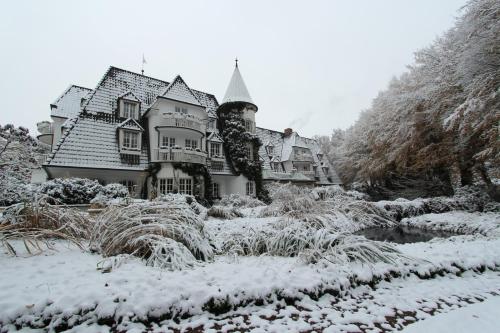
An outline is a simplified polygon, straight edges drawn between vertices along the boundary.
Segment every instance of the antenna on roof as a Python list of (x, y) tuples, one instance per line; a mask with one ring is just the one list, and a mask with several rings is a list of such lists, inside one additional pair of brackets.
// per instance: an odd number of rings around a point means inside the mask
[(236, 56), (235, 61), (235, 67), (238, 68), (238, 59)]
[(145, 59), (144, 55), (143, 53), (142, 59), (142, 63), (141, 72), (143, 76), (144, 74), (144, 64), (148, 64), (147, 63)]

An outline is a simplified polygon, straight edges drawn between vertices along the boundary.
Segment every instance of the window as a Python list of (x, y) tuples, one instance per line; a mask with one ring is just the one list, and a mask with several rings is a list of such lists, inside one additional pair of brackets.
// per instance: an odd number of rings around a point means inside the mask
[(187, 114), (187, 108), (182, 107), (178, 106), (175, 106), (175, 111), (179, 113)]
[(224, 166), (224, 162), (216, 161), (212, 161), (211, 164), (211, 170), (214, 171), (223, 171)]
[(175, 138), (171, 137), (170, 138), (166, 136), (162, 136), (162, 147), (174, 147), (176, 142)]
[(254, 131), (253, 121), (246, 119), (244, 121), (245, 126), (245, 130), (248, 132), (253, 133)]
[(128, 131), (124, 131), (123, 134), (124, 134), (123, 141), (123, 147), (133, 149), (138, 149), (138, 139), (139, 133)]
[(159, 179), (159, 193), (161, 194), (165, 194), (166, 192), (166, 179)]
[(252, 160), (253, 158), (252, 159), (252, 154), (251, 147), (247, 146), (246, 149), (246, 156), (248, 160)]
[(211, 129), (215, 129), (215, 119), (210, 119), (208, 123), (208, 128)]
[(136, 103), (128, 102), (123, 102), (123, 117), (127, 118), (131, 118), (135, 119), (137, 118), (136, 113)]
[(133, 196), (135, 193), (135, 185), (134, 181), (130, 180), (123, 180), (125, 181), (120, 181), (120, 184), (126, 187), (130, 195)]
[(272, 163), (273, 170), (277, 172), (281, 171), (280, 170), (280, 163), (276, 162)]
[(215, 198), (219, 198), (220, 196), (220, 188), (218, 183), (212, 183), (212, 197)]
[(219, 143), (211, 143), (210, 148), (210, 155), (211, 157), (216, 156), (221, 156), (221, 144)]
[(251, 181), (246, 183), (246, 195), (249, 196), (253, 196), (254, 194), (254, 182)]
[(160, 194), (174, 193), (173, 184), (173, 178), (162, 178), (160, 179), (159, 180), (159, 190)]
[(196, 149), (197, 147), (197, 142), (198, 144), (197, 140), (191, 139), (186, 139), (185, 142), (185, 147), (188, 148)]
[(267, 146), (267, 149), (268, 155), (273, 155), (274, 151), (274, 147), (270, 145), (271, 146)]
[(192, 180), (189, 178), (182, 178), (180, 179), (179, 180), (179, 193), (181, 194), (192, 195)]

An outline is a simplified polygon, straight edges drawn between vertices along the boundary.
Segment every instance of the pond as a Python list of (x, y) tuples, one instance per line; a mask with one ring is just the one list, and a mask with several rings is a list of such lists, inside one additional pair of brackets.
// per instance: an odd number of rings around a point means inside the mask
[(450, 232), (442, 231), (426, 230), (414, 227), (398, 226), (391, 228), (379, 228), (377, 227), (364, 229), (355, 233), (355, 234), (364, 236), (368, 239), (378, 241), (385, 241), (403, 244), (408, 243), (425, 242), (437, 237), (446, 238), (458, 235)]

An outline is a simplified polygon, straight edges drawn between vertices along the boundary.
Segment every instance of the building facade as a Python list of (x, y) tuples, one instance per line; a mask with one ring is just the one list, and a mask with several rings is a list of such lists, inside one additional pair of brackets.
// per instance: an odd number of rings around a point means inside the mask
[(227, 152), (227, 144), (222, 137), (218, 120), (218, 110), (232, 103), (237, 103), (242, 107), (241, 114), (244, 130), (259, 139), (261, 144), (256, 155), (248, 148), (248, 159), (255, 155), (262, 168), (262, 181), (267, 182), (278, 181), (313, 186), (340, 184), (340, 180), (324, 156), (315, 140), (301, 137), (290, 129), (280, 132), (256, 127), (255, 113), (259, 110), (249, 94), (237, 65), (220, 106), (214, 95), (190, 88), (179, 75), (171, 83), (114, 67), (110, 67), (94, 90), (72, 84), (51, 106), (51, 122), (45, 121), (38, 123), (39, 140), (52, 146), (52, 151), (45, 159), (41, 170), (34, 173), (33, 182), (40, 182), (47, 179), (73, 177), (96, 179), (103, 183), (123, 183), (135, 197), (151, 198), (164, 193), (178, 193), (215, 197), (235, 193), (246, 195), (256, 195), (256, 184), (235, 169)]

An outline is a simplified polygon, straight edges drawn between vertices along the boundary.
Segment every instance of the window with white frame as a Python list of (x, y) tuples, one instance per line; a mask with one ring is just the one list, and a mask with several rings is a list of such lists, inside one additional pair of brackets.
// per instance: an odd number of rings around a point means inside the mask
[(187, 112), (187, 108), (178, 106), (175, 106), (175, 111), (179, 113), (187, 114), (188, 110)]
[(159, 192), (160, 194), (164, 194), (173, 193), (174, 191), (173, 183), (173, 178), (160, 178), (159, 181)]
[(192, 179), (188, 178), (182, 178), (180, 179), (179, 180), (179, 193), (181, 194), (192, 195)]
[(174, 137), (170, 137), (163, 135), (162, 138), (162, 142), (161, 146), (164, 147), (174, 147), (176, 143), (176, 139)]
[(210, 155), (211, 157), (216, 156), (222, 156), (221, 153), (221, 143), (213, 143), (213, 141), (210, 145)]
[(130, 102), (128, 101), (124, 101), (123, 104), (123, 111), (122, 113), (123, 117), (128, 118), (137, 119), (137, 103)]
[(185, 147), (188, 148), (196, 149), (198, 147), (197, 142), (198, 144), (198, 141), (194, 139), (185, 139)]
[(220, 187), (218, 183), (212, 183), (212, 197), (215, 198), (219, 198), (220, 196)]
[(122, 146), (126, 148), (133, 149), (138, 149), (139, 133), (137, 132), (127, 131), (123, 131), (123, 139)]
[(270, 145), (268, 146), (267, 147), (267, 151), (268, 155), (273, 155), (274, 153), (274, 146)]
[(279, 172), (280, 170), (280, 163), (278, 162), (274, 162), (273, 164), (272, 162), (272, 167), (274, 171)]
[(254, 182), (250, 181), (246, 183), (246, 195), (249, 196), (253, 196), (255, 192), (254, 190), (255, 190), (254, 186)]

